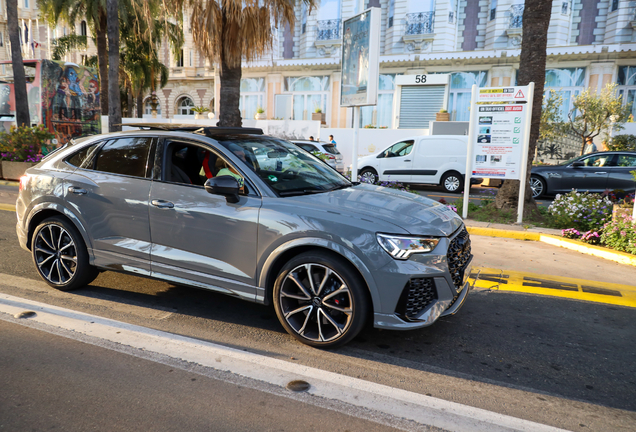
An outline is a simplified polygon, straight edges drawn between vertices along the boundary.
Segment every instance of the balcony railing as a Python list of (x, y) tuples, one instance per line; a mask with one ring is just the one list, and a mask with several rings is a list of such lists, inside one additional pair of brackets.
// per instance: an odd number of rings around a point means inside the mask
[(521, 5), (517, 4), (518, 5), (512, 5), (510, 10), (510, 14), (509, 28), (513, 29), (518, 28), (522, 28), (523, 24), (523, 14), (525, 5)]
[(406, 34), (411, 35), (428, 34), (433, 33), (433, 24), (434, 12), (422, 12), (420, 13), (412, 13), (406, 14)]
[(322, 41), (331, 40), (335, 40), (340, 39), (340, 35), (341, 19), (331, 19), (329, 20), (319, 20), (317, 23), (317, 33), (316, 40)]

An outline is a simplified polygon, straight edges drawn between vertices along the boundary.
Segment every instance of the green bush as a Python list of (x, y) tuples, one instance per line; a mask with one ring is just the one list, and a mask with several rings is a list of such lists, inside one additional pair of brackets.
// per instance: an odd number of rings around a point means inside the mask
[(619, 215), (613, 220), (605, 224), (601, 237), (601, 243), (618, 251), (628, 252), (626, 253), (636, 254), (636, 225), (632, 217), (625, 215)]
[(613, 151), (636, 151), (636, 135), (626, 134), (622, 134), (613, 137), (609, 143), (607, 143), (608, 150)]
[(574, 190), (566, 195), (556, 195), (555, 199), (548, 209), (554, 226), (558, 228), (574, 228), (582, 232), (600, 230), (606, 222), (610, 220), (612, 212), (612, 203), (610, 199), (599, 194), (583, 193)]
[(3, 160), (12, 161), (17, 161), (38, 162), (41, 158), (40, 152), (41, 146), (54, 137), (54, 135), (41, 125), (33, 127), (23, 126), (19, 127), (11, 126), (10, 132), (4, 132), (0, 133), (0, 146), (1, 156)]

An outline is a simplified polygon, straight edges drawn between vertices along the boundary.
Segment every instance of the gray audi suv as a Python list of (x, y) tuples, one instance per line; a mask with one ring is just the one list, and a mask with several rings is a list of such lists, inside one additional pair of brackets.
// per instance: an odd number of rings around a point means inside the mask
[(328, 349), (349, 342), (368, 323), (383, 329), (409, 330), (431, 325), (442, 316), (454, 314), (461, 308), (471, 288), (468, 282), (472, 258), (470, 240), (462, 219), (446, 206), (415, 194), (367, 184), (351, 183), (336, 170), (287, 141), (263, 135), (261, 129), (204, 127), (183, 125), (137, 124), (138, 130), (100, 135), (75, 140), (51, 154), (21, 177), (17, 211), (17, 232), (21, 246), (31, 252), (38, 274), (53, 288), (69, 291), (93, 282), (99, 271), (113, 270), (228, 294), (259, 303), (272, 304), (284, 329), (304, 344)]

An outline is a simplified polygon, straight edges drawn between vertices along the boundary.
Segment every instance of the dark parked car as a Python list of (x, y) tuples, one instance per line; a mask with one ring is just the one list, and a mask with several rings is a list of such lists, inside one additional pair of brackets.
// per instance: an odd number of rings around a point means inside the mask
[(461, 218), (444, 205), (421, 196), (366, 184), (351, 183), (317, 158), (286, 141), (263, 135), (261, 129), (188, 127), (172, 125), (146, 125), (147, 130), (100, 135), (78, 140), (51, 154), (21, 177), (17, 206), (17, 234), (22, 247), (31, 251), (36, 270), (49, 285), (62, 291), (79, 288), (93, 281), (100, 270), (113, 270), (220, 292), (258, 303), (272, 304), (283, 327), (301, 342), (324, 349), (348, 342), (370, 321), (378, 328), (404, 330), (432, 325), (439, 317), (457, 313), (468, 295), (472, 255), (469, 236)]
[(636, 184), (630, 172), (636, 170), (636, 152), (620, 151), (611, 151), (588, 154), (571, 159), (558, 165), (548, 166), (536, 166), (531, 169), (531, 185), (534, 199), (547, 194), (567, 193), (574, 189), (579, 191), (602, 192), (607, 189), (614, 190), (623, 190), (631, 194), (636, 188)]

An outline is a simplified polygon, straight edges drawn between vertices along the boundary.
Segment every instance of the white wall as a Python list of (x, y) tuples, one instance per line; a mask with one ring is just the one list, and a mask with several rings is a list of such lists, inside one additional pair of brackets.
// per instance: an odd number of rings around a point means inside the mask
[[(378, 153), (388, 147), (392, 144), (408, 137), (414, 136), (429, 135), (429, 129), (370, 129), (360, 128), (359, 133), (358, 157), (361, 157)], [(345, 167), (349, 167), (352, 163), (353, 149), (353, 128), (321, 128), (319, 137), (321, 141), (328, 141), (329, 135), (333, 135), (339, 151), (343, 156)]]

